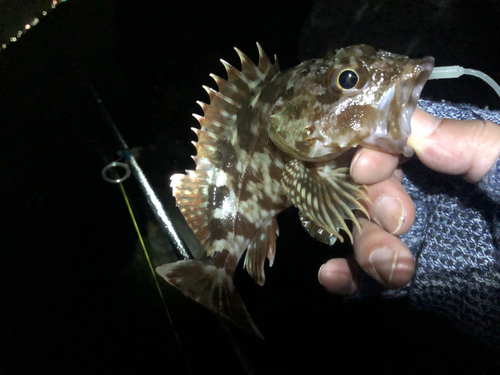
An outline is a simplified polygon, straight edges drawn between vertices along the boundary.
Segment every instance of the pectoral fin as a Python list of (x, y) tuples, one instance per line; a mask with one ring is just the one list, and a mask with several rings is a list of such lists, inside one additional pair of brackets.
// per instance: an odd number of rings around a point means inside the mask
[(302, 224), (311, 236), (331, 246), (338, 239), (343, 243), (343, 238), (339, 233), (339, 229), (343, 229), (347, 233), (352, 243), (352, 235), (345, 222), (346, 218), (350, 220), (359, 228), (359, 224), (352, 211), (359, 210), (369, 217), (368, 213), (358, 200), (362, 199), (368, 201), (370, 200), (362, 190), (363, 186), (356, 183), (351, 179), (348, 168), (331, 169), (327, 166), (317, 167), (307, 167), (301, 162), (297, 160), (292, 160), (285, 167), (281, 182), (288, 197), (299, 210)]

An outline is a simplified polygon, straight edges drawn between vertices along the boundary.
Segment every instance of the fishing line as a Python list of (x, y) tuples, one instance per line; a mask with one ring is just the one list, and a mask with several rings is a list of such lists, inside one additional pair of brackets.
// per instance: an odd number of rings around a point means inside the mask
[[(192, 370), (189, 364), (188, 358), (182, 347), (178, 334), (176, 330), (164, 296), (160, 286), (142, 235), (141, 233), (126, 192), (122, 182), (130, 177), (130, 169), (126, 163), (116, 161), (109, 164), (102, 169), (102, 175), (105, 180), (109, 182), (118, 184), (122, 193), (124, 199), (133, 224), (143, 251), (146, 260), (154, 281), (167, 317), (180, 350), (184, 359), (185, 364), (189, 373), (192, 374)], [(110, 178), (107, 173), (110, 171), (117, 175), (116, 171), (114, 170), (117, 166), (122, 168), (126, 171), (124, 175), (116, 178)]]
[[(122, 156), (120, 159), (108, 164), (102, 169), (101, 174), (104, 180), (108, 182), (118, 184), (123, 196), (149, 268), (152, 275), (163, 306), (185, 364), (188, 373), (192, 374), (193, 372), (189, 364), (188, 358), (184, 350), (174, 325), (164, 296), (159, 283), (143, 238), (138, 225), (125, 189), (122, 182), (128, 179), (133, 172), (145, 194), (157, 217), (160, 221), (164, 230), (173, 246), (174, 251), (186, 259), (190, 259), (191, 255), (175, 230), (171, 221), (140, 167), (132, 154), (125, 141), (116, 127), (109, 114), (104, 107), (102, 101), (91, 85), (84, 85), (91, 91), (103, 114), (111, 128), (115, 137), (123, 148), (117, 153)], [(124, 174), (120, 175), (116, 169), (122, 169)], [(126, 162), (122, 162), (123, 158)]]
[[(159, 294), (165, 311), (177, 341), (180, 345), (180, 340), (173, 324), (173, 322), (160, 286), (149, 255), (139, 228), (132, 209), (127, 195), (123, 185), (121, 181), (118, 184), (123, 196), (132, 221), (142, 248), (145, 257), (149, 268), (153, 277), (155, 284)], [(182, 347), (180, 346), (182, 351)]]
[(103, 104), (102, 101), (93, 87), (89, 85), (85, 85), (91, 92), (114, 135), (122, 149), (121, 152), (132, 172), (138, 181), (141, 188), (147, 200), (163, 231), (172, 245), (173, 250), (179, 259), (194, 259), (187, 246), (176, 230), (174, 225), (171, 219), (168, 215), (164, 207), (145, 175), (121, 134)]
[(428, 79), (428, 80), (437, 79), (449, 79), (458, 78), (464, 75), (468, 75), (476, 77), (481, 79), (486, 82), (489, 86), (493, 88), (500, 98), (500, 85), (492, 78), (486, 74), (480, 71), (461, 67), (462, 66), (454, 65), (456, 66), (435, 67), (432, 72)]

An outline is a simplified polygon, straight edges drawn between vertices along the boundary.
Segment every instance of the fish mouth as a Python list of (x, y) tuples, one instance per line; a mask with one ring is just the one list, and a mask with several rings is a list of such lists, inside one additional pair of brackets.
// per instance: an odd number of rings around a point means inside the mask
[(411, 157), (414, 153), (413, 149), (406, 144), (407, 139), (411, 133), (411, 118), (417, 106), (423, 88), (433, 70), (434, 64), (434, 58), (430, 57), (426, 57), (417, 62), (417, 66), (419, 66), (416, 76), (407, 80), (408, 84), (403, 83), (401, 87), (401, 94), (403, 102), (407, 101), (402, 107), (399, 117), (399, 124), (405, 136), (404, 141), (403, 152), (404, 156)]
[(407, 140), (411, 133), (411, 118), (415, 110), (423, 88), (431, 73), (434, 65), (434, 58), (430, 57), (425, 57), (421, 59), (415, 59), (409, 60), (404, 72), (384, 93), (379, 102), (377, 110), (379, 114), (376, 127), (369, 137), (362, 142), (361, 146), (374, 149), (385, 152), (399, 154), (410, 157), (415, 153), (407, 144)]

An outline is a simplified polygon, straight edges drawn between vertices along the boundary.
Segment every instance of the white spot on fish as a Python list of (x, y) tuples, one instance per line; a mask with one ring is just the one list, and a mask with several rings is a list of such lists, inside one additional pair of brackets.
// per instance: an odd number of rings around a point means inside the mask
[(222, 211), (221, 208), (216, 208), (213, 213), (213, 217), (216, 219), (221, 219), (222, 215)]
[(252, 134), (257, 135), (259, 132), (259, 124), (257, 122), (253, 122), (251, 125), (250, 129)]
[(260, 91), (252, 100), (250, 106), (251, 104), (251, 107), (255, 108), (259, 99), (260, 95)]
[(254, 224), (258, 222), (261, 218), (262, 208), (260, 204), (256, 201), (252, 200), (248, 200), (246, 201), (240, 202), (239, 209), (240, 213), (251, 223)]
[(227, 245), (227, 241), (224, 239), (218, 239), (220, 240), (216, 240), (213, 242), (212, 249), (215, 251), (222, 251), (228, 247)]
[(181, 182), (181, 180), (184, 175), (182, 174), (175, 174), (171, 176), (170, 179), (171, 180), (170, 187), (175, 188), (177, 188)]
[(223, 170), (221, 170), (217, 172), (216, 187), (227, 186), (228, 179), (228, 175)]
[(310, 93), (317, 96), (325, 94), (326, 90), (326, 87), (323, 85), (316, 84), (312, 84), (311, 83), (309, 91), (312, 92)]

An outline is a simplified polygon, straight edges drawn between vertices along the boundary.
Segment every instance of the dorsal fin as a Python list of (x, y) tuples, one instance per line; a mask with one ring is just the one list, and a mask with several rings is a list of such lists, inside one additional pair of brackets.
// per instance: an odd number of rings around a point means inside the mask
[(218, 205), (217, 197), (227, 194), (228, 185), (232, 176), (228, 176), (223, 169), (224, 158), (231, 144), (232, 137), (237, 131), (239, 111), (243, 103), (253, 97), (263, 84), (270, 81), (279, 71), (279, 66), (277, 60), (272, 64), (258, 42), (259, 60), (258, 66), (238, 49), (234, 48), (241, 59), (242, 71), (238, 70), (225, 61), (221, 60), (227, 72), (227, 80), (211, 74), (218, 87), (218, 91), (204, 86), (210, 98), (210, 104), (199, 102), (205, 116), (193, 115), (200, 123), (201, 129), (193, 129), (197, 135), (199, 141), (194, 143), (198, 152), (194, 159), (197, 165), (196, 171), (189, 171), (186, 175), (176, 174), (171, 177), (171, 185), (177, 204), (191, 228), (209, 254), (219, 250), (214, 244), (217, 239), (212, 228), (221, 226), (214, 225), (218, 215), (217, 211)]

